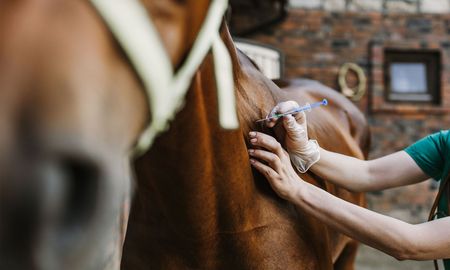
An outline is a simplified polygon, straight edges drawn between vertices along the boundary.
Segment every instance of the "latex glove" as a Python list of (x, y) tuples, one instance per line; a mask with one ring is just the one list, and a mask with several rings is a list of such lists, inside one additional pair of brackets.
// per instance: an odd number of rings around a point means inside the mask
[[(291, 160), (293, 164), (299, 172), (304, 173), (314, 164), (319, 161), (320, 157), (319, 146), (317, 140), (309, 140), (307, 129), (306, 113), (301, 112), (294, 115), (286, 115), (281, 121), (285, 130), (284, 141)], [(288, 112), (300, 106), (294, 101), (281, 102), (273, 109), (269, 115), (270, 118), (276, 114)], [(267, 123), (267, 127), (274, 127), (279, 119), (274, 119)]]

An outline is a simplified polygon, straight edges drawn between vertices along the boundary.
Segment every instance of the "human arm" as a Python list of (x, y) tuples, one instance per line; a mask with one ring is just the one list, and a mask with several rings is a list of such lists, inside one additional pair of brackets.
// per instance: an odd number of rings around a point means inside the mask
[[(367, 161), (336, 153), (317, 147), (310, 141), (308, 136), (306, 115), (302, 112), (293, 116), (282, 117), (279, 121), (283, 124), (277, 125), (275, 130), (278, 136), (284, 136), (285, 147), (290, 155), (291, 160), (296, 168), (306, 167), (310, 170), (328, 181), (352, 191), (363, 192), (378, 190), (412, 184), (420, 182), (430, 178), (405, 151), (400, 151), (390, 155), (373, 160)], [(293, 101), (287, 101), (277, 105), (269, 116), (278, 113), (285, 113), (292, 110), (299, 105)], [(275, 127), (277, 120), (271, 120), (266, 124), (270, 127)], [(298, 166), (304, 162), (305, 166)], [(281, 128), (285, 132), (279, 132)], [(299, 169), (300, 172), (306, 172)]]
[(252, 139), (251, 143), (256, 146), (262, 147), (267, 150), (255, 149), (250, 150), (251, 164), (266, 177), (274, 190), (283, 198), (290, 201), (310, 214), (330, 226), (355, 239), (380, 250), (398, 259), (426, 260), (435, 259), (450, 258), (450, 218), (445, 218), (422, 224), (414, 225), (370, 211), (342, 200), (312, 185), (301, 180), (295, 172), (290, 163), (288, 155), (274, 138), (260, 133), (250, 134)]
[(359, 192), (364, 192), (384, 189), (417, 183), (425, 180), (429, 178), (409, 155), (405, 151), (401, 151), (369, 161), (359, 159), (325, 150), (320, 147), (320, 160), (310, 168), (311, 171), (326, 180), (352, 191)]
[(297, 194), (292, 196), (292, 202), (326, 224), (340, 231), (344, 234), (374, 248), (384, 252), (389, 255), (394, 257), (399, 260), (428, 260), (450, 258), (450, 218), (439, 219), (434, 221), (415, 225), (404, 222), (366, 209), (347, 202), (332, 195), (308, 183), (304, 182), (304, 186), (298, 188)]

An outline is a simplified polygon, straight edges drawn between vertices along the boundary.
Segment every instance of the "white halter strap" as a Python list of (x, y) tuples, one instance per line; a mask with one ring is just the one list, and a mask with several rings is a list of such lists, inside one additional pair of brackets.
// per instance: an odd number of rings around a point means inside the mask
[(226, 47), (220, 36), (220, 29), (223, 16), (228, 6), (228, 0), (212, 0), (204, 23), (191, 50), (182, 67), (175, 73), (169, 57), (164, 47), (156, 29), (143, 5), (137, 0), (90, 0), (96, 8), (123, 49), (126, 53), (145, 87), (152, 116), (151, 123), (141, 136), (136, 146), (136, 154), (142, 154), (150, 148), (156, 135), (168, 129), (170, 121), (174, 118), (176, 113), (184, 107), (184, 99), (193, 77), (211, 48), (214, 56), (215, 70), (218, 91), (220, 123), (223, 128), (230, 129), (236, 129), (239, 125), (236, 111), (236, 107), (231, 59)]

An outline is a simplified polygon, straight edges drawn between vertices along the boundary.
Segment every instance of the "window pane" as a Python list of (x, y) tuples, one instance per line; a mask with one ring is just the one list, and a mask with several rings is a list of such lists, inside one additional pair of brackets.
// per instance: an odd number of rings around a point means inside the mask
[(392, 92), (399, 93), (427, 93), (427, 89), (426, 66), (424, 63), (392, 63), (390, 67), (391, 82)]

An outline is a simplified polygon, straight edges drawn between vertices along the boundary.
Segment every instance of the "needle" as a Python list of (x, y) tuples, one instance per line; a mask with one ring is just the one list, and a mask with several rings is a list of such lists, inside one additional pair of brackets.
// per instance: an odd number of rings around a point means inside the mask
[(327, 99), (324, 99), (320, 102), (318, 102), (311, 104), (308, 103), (303, 106), (296, 108), (288, 112), (281, 114), (276, 114), (270, 117), (268, 117), (255, 121), (257, 122), (268, 121), (273, 119), (277, 119), (284, 116), (298, 113), (304, 111), (308, 111), (308, 112), (315, 108), (322, 106), (326, 106), (329, 104), (328, 103)]

